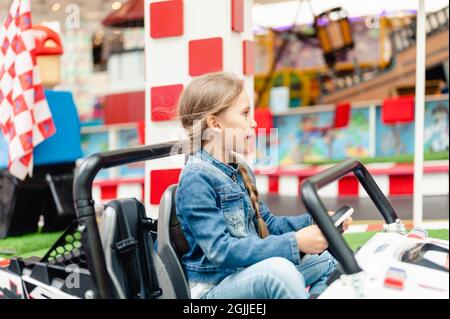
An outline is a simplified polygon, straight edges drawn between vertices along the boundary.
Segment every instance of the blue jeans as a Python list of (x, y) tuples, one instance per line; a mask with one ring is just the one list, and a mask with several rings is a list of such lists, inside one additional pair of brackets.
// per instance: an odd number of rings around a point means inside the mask
[[(230, 275), (224, 279), (216, 286), (207, 292), (201, 299), (305, 299), (309, 298), (310, 294), (320, 294), (326, 287), (326, 281), (328, 277), (335, 268), (336, 264), (336, 260), (326, 251), (320, 255), (306, 255), (298, 266), (285, 258), (279, 257), (269, 258)], [(309, 293), (305, 288), (310, 285)]]
[(300, 266), (297, 268), (304, 277), (306, 286), (310, 286), (309, 293), (312, 295), (318, 295), (322, 293), (327, 287), (326, 282), (328, 278), (335, 269), (337, 264), (336, 259), (327, 251), (325, 251), (319, 255), (305, 255), (301, 260)]

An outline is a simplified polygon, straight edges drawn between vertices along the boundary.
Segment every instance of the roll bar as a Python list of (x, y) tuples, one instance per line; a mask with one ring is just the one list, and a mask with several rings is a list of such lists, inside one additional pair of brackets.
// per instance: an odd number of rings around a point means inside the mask
[(75, 208), (79, 224), (81, 228), (83, 245), (91, 274), (96, 288), (95, 295), (96, 297), (105, 299), (114, 298), (114, 294), (108, 273), (95, 213), (94, 204), (92, 197), (92, 188), (94, 179), (99, 171), (106, 168), (137, 162), (156, 159), (178, 154), (181, 154), (182, 147), (174, 148), (176, 146), (181, 145), (181, 142), (169, 142), (158, 144), (94, 154), (86, 158), (76, 170), (73, 187), (74, 201)]

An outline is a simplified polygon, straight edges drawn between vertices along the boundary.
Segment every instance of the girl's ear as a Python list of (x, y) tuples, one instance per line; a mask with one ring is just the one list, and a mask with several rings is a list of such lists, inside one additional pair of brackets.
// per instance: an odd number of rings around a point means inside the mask
[(206, 119), (206, 123), (208, 128), (212, 129), (217, 132), (220, 133), (222, 132), (222, 127), (218, 120), (218, 118), (214, 115), (209, 115)]

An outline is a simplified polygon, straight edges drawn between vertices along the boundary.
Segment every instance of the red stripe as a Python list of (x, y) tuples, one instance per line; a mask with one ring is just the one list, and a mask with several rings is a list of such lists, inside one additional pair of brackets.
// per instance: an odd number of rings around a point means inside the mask
[(220, 36), (215, 38), (201, 39), (189, 41), (189, 76), (198, 76), (206, 73), (222, 71), (223, 69), (223, 40)]
[(145, 91), (140, 91), (138, 92), (132, 92), (108, 95), (105, 97), (104, 108), (104, 118), (105, 124), (110, 124), (127, 123), (136, 122), (140, 121), (145, 120)]
[(239, 32), (243, 32), (244, 30), (244, 4), (243, 0), (232, 0), (232, 31)]
[(10, 262), (10, 260), (8, 259), (3, 259), (5, 260), (0, 260), (0, 269), (1, 267), (5, 267), (9, 266)]
[(308, 177), (313, 175), (321, 171), (315, 168), (311, 168), (296, 170), (291, 170), (279, 168), (274, 171), (271, 167), (270, 172), (270, 173), (265, 173), (265, 169), (255, 169), (255, 171), (254, 171), (256, 175), (269, 176), (291, 176)]
[(403, 289), (404, 285), (404, 280), (388, 277), (386, 277), (384, 281), (384, 285), (388, 287), (394, 288)]
[[(310, 169), (298, 170), (293, 170), (279, 169), (273, 173), (264, 173), (264, 169), (254, 169), (255, 175), (262, 176), (275, 177), (286, 176), (298, 176), (302, 180), (316, 174), (321, 170), (317, 169), (308, 168)], [(371, 175), (411, 175), (413, 172), (413, 168), (410, 169), (406, 167), (396, 167), (393, 169), (375, 169), (369, 170)], [(125, 179), (120, 179), (104, 180), (94, 181), (93, 185), (96, 186), (109, 185), (128, 184), (143, 183), (145, 179), (141, 178), (123, 178)], [(443, 165), (441, 166), (430, 166), (424, 168), (424, 173), (448, 173), (450, 167)]]
[(250, 75), (254, 74), (254, 60), (255, 54), (254, 43), (255, 42), (247, 40), (243, 41), (243, 74), (246, 75)]
[(116, 199), (117, 197), (117, 185), (104, 185), (100, 187), (101, 191), (101, 200), (105, 200)]
[[(308, 177), (314, 175), (318, 173), (324, 169), (319, 166), (312, 167), (303, 169), (287, 169), (279, 168), (274, 171), (270, 168), (270, 173), (265, 173), (265, 169), (255, 169), (255, 175), (276, 176), (295, 176)], [(412, 175), (414, 171), (413, 164), (405, 164), (393, 166), (389, 168), (370, 168), (370, 166), (366, 167), (371, 175)], [(440, 165), (438, 166), (425, 166), (423, 172), (426, 173), (449, 173), (449, 165)]]
[[(383, 230), (383, 228), (384, 224), (369, 224), (366, 230), (367, 231), (379, 231)], [(405, 228), (407, 229), (411, 229), (413, 228), (413, 224), (409, 222), (405, 223), (404, 224)]]
[(366, 231), (379, 231), (383, 229), (383, 224), (371, 224), (367, 227)]
[(341, 197), (341, 195), (348, 196), (354, 196), (359, 194), (359, 183), (356, 177), (352, 175), (349, 175), (344, 177), (338, 181), (338, 193)]
[(297, 191), (299, 196), (301, 196), (300, 189), (301, 191), (302, 184), (304, 181), (305, 179), (306, 181), (306, 177), (303, 177), (299, 176), (298, 179), (298, 184), (299, 186)]
[(424, 173), (440, 173), (449, 172), (449, 166), (443, 165), (439, 165), (441, 166), (428, 166), (424, 167)]
[(145, 121), (139, 121), (137, 125), (138, 131), (138, 136), (139, 142), (141, 145), (145, 145)]
[(183, 84), (174, 84), (176, 85), (171, 85), (156, 87), (151, 87), (151, 117), (152, 121), (165, 121), (174, 119), (176, 116), (176, 109), (178, 101), (183, 89)]
[(268, 179), (269, 187), (268, 192), (271, 194), (278, 194), (279, 190), (279, 177), (277, 176), (269, 176)]
[(270, 133), (270, 129), (273, 128), (273, 116), (272, 112), (268, 109), (256, 109), (254, 113), (254, 120), (256, 121), (257, 125), (257, 130), (261, 129), (265, 129), (265, 132), (269, 137)]
[(162, 1), (150, 4), (150, 36), (153, 38), (163, 38), (168, 37), (179, 36), (184, 33), (184, 8), (183, 1)]
[(348, 126), (350, 117), (351, 109), (350, 103), (348, 102), (344, 102), (337, 105), (336, 106), (334, 117), (334, 128), (343, 128), (347, 126)]
[[(385, 224), (369, 224), (366, 230), (367, 231), (379, 231), (383, 230), (383, 225)], [(411, 229), (413, 228), (413, 224), (409, 222), (405, 223), (404, 224), (405, 228), (407, 229)]]
[(178, 183), (179, 176), (181, 172), (181, 169), (167, 169), (165, 170), (154, 170), (150, 172), (150, 204), (155, 205), (159, 205), (162, 196), (167, 187), (173, 184)]
[(123, 178), (125, 179), (120, 179), (104, 180), (96, 181), (92, 184), (95, 186), (100, 186), (98, 187), (107, 186), (116, 186), (120, 184), (133, 184), (144, 183), (144, 178)]
[(382, 106), (381, 110), (382, 114), (382, 121), (384, 124), (407, 123), (411, 123), (414, 119), (414, 96), (402, 96), (400, 97), (396, 97), (385, 99)]
[(412, 175), (390, 175), (389, 178), (389, 195), (409, 195), (413, 194), (413, 186), (414, 180)]

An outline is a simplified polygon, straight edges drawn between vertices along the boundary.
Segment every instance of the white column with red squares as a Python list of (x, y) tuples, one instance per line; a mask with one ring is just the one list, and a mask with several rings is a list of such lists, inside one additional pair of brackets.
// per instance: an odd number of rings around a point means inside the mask
[[(251, 12), (252, 0), (173, 0), (169, 1), (145, 0), (145, 20), (146, 38), (145, 42), (146, 94), (146, 120), (145, 133), (147, 145), (180, 139), (181, 126), (176, 118), (176, 106), (180, 94), (192, 78), (206, 73), (218, 71), (232, 71), (245, 80), (246, 89), (251, 101), (253, 101), (253, 72), (254, 54)], [(176, 183), (184, 163), (184, 155), (146, 162), (146, 166), (144, 199), (149, 217), (157, 218), (160, 199), (163, 192), (169, 185)]]

